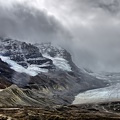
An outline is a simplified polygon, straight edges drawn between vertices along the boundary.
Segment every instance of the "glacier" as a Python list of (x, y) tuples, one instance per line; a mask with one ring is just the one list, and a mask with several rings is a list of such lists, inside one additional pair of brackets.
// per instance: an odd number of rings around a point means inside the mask
[(89, 90), (85, 92), (81, 93), (76, 96), (74, 102), (73, 100), (73, 104), (87, 104), (96, 103), (111, 102), (116, 101), (120, 101), (120, 83), (115, 83), (117, 84), (114, 84), (108, 87), (102, 88), (91, 90)]
[(43, 72), (49, 72), (47, 70), (43, 69), (40, 68), (35, 65), (36, 66), (32, 65), (31, 65), (27, 68), (25, 68), (15, 62), (15, 61), (9, 59), (11, 58), (0, 55), (1, 60), (5, 62), (10, 65), (10, 68), (20, 73), (25, 73), (31, 76), (36, 76), (38, 73)]
[[(11, 68), (12, 69), (20, 73), (25, 73), (31, 76), (35, 76), (42, 72), (48, 72), (48, 69), (40, 68), (41, 67), (47, 66), (46, 65), (47, 63), (40, 65), (36, 65), (32, 64), (27, 67), (29, 68), (24, 68), (24, 67), (18, 64), (14, 61), (12, 60), (8, 57), (0, 55), (1, 60), (9, 64)], [(52, 60), (53, 60), (54, 65), (60, 69), (67, 71), (71, 71), (71, 68), (69, 64), (68, 65), (68, 61), (62, 58), (56, 57), (54, 58), (47, 55), (43, 55), (43, 56)]]

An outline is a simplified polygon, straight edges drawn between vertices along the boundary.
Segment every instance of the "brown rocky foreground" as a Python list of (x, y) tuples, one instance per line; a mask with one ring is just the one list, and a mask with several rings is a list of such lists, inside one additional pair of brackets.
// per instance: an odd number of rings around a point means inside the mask
[(0, 120), (120, 120), (120, 114), (118, 111), (117, 113), (104, 110), (99, 110), (92, 108), (85, 109), (84, 107), (71, 105), (69, 106), (57, 106), (50, 108), (51, 107), (42, 108), (28, 107), (12, 108), (0, 108)]

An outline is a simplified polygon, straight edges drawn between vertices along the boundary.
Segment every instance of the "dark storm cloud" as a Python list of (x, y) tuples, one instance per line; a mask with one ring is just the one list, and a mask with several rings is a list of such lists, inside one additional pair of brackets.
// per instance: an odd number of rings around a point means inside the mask
[(120, 71), (119, 53), (120, 49), (120, 1), (118, 0), (71, 0), (71, 2), (65, 3), (63, 4), (67, 6), (68, 6), (69, 10), (66, 10), (70, 17), (68, 20), (70, 24), (70, 29), (74, 39), (74, 59), (77, 63), (77, 64), (82, 66), (91, 68), (91, 69), (100, 71), (104, 70), (109, 71)]
[[(35, 7), (20, 5), (13, 5), (9, 7), (4, 7), (4, 5), (0, 6), (0, 35), (12, 37), (18, 39), (37, 42), (48, 42), (52, 41), (53, 43), (57, 43), (61, 45), (71, 52), (74, 60), (78, 66), (89, 68), (95, 71), (120, 71), (120, 57), (119, 53), (120, 49), (120, 0), (34, 0), (40, 2), (38, 6), (40, 5), (45, 8), (45, 10), (39, 9), (35, 9)], [(48, 14), (52, 12), (52, 15)], [(8, 0), (13, 1), (15, 0)], [(30, 0), (29, 1), (34, 2)]]
[(54, 18), (54, 16), (50, 15), (49, 15), (43, 10), (38, 10), (34, 8), (29, 6), (25, 6), (20, 4), (15, 4), (11, 7), (6, 7), (0, 6), (0, 35), (2, 36), (6, 36), (18, 39), (23, 40), (34, 42), (51, 42), (57, 40), (59, 41), (63, 39), (67, 39), (70, 37), (66, 30), (64, 28), (59, 21)]

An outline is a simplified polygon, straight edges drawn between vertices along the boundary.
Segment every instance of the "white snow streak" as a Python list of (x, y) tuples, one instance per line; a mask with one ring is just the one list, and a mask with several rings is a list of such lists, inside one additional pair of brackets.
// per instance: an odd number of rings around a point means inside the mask
[(30, 65), (27, 69), (16, 63), (16, 62), (12, 60), (11, 61), (9, 57), (1, 56), (0, 55), (1, 60), (9, 64), (11, 69), (12, 69), (20, 73), (25, 73), (31, 76), (36, 76), (38, 73), (43, 72), (49, 72), (47, 70), (39, 68), (39, 67), (34, 65)]
[(60, 69), (63, 70), (67, 71), (71, 71), (71, 68), (69, 64), (68, 65), (68, 61), (61, 57), (50, 57), (49, 55), (45, 54), (43, 54), (43, 56), (52, 60), (54, 65)]

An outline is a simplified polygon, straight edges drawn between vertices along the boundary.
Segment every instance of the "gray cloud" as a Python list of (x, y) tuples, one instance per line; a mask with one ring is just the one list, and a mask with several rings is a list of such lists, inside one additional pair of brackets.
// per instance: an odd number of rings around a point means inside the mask
[(16, 39), (25, 40), (31, 42), (48, 42), (52, 41), (54, 42), (55, 40), (59, 41), (63, 39), (69, 39), (70, 36), (60, 22), (53, 17), (55, 16), (51, 16), (47, 14), (48, 13), (43, 10), (38, 10), (34, 8), (29, 6), (25, 6), (20, 4), (14, 4), (11, 8), (7, 7), (4, 8), (0, 6), (0, 35), (5, 36), (11, 37)]
[[(44, 3), (40, 0), (35, 0), (35, 2), (38, 1), (39, 4), (45, 8), (45, 10), (37, 8), (37, 9), (21, 5), (14, 5), (14, 8), (6, 9), (4, 7), (0, 7), (0, 33), (5, 36), (7, 35), (14, 38), (31, 41), (42, 42), (47, 42), (52, 41), (53, 43), (57, 43), (61, 45), (71, 52), (74, 60), (77, 64), (79, 66), (83, 67), (87, 67), (95, 71), (120, 71), (120, 57), (119, 53), (120, 49), (120, 39), (119, 41), (120, 35), (120, 0), (48, 0), (44, 0)], [(48, 14), (52, 12), (52, 15)]]
[[(74, 37), (72, 46), (74, 53), (73, 52), (75, 62), (80, 66), (87, 67), (91, 68), (91, 69), (100, 71), (104, 70), (109, 71), (120, 71), (119, 59), (120, 43), (120, 39), (119, 41), (120, 35), (120, 1), (118, 0), (73, 0), (69, 1), (67, 0), (63, 0), (55, 2), (52, 0), (50, 0), (49, 6), (52, 6), (52, 12), (56, 9), (56, 5), (59, 4), (58, 10), (60, 18), (65, 24), (65, 21), (67, 26), (68, 24), (68, 28), (71, 32), (71, 35)], [(61, 17), (66, 18), (66, 21), (62, 20)]]

